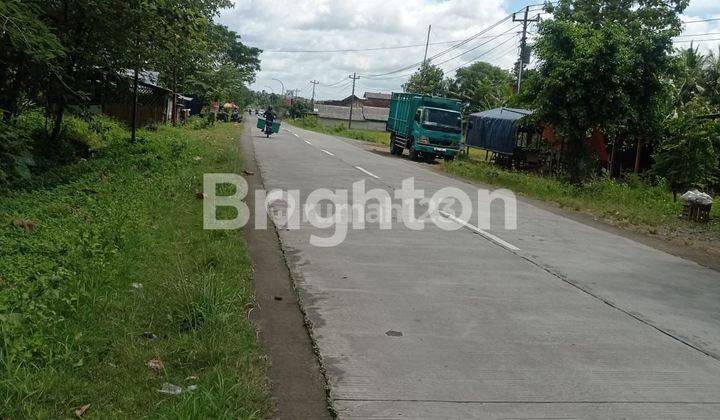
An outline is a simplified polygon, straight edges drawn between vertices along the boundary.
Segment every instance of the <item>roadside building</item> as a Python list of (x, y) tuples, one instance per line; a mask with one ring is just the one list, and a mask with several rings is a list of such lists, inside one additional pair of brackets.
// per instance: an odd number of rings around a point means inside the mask
[[(132, 120), (132, 110), (134, 90), (133, 85), (133, 70), (127, 70), (123, 73), (115, 75), (104, 75), (101, 83), (97, 84), (97, 88), (92, 98), (91, 110), (105, 114), (129, 124)], [(137, 121), (139, 126), (169, 122), (172, 118), (173, 92), (158, 85), (158, 79), (159, 73), (150, 71), (141, 71), (138, 75), (138, 94)]]
[(381, 93), (371, 92), (365, 92), (364, 97), (363, 106), (382, 108), (389, 108), (391, 102), (392, 94)]
[(351, 95), (347, 97), (339, 100), (327, 100), (318, 102), (326, 105), (335, 106), (339, 106), (348, 107), (352, 105), (354, 107), (363, 107), (363, 100), (355, 95)]

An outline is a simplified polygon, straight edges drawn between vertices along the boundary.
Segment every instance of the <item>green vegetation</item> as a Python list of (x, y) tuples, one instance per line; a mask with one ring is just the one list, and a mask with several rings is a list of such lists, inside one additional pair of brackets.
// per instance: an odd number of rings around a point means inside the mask
[(0, 19), (4, 22), (0, 34), (0, 111), (3, 122), (10, 123), (29, 108), (42, 106), (48, 118), (48, 145), (58, 146), (63, 119), (67, 111), (104, 103), (100, 88), (127, 77), (128, 70), (159, 72), (159, 84), (176, 93), (192, 94), (205, 104), (212, 100), (243, 102), (251, 95), (245, 84), (252, 81), (259, 68), (259, 49), (243, 45), (236, 33), (213, 21), (221, 9), (233, 6), (230, 0), (183, 1), (179, 0), (132, 0), (126, 1), (94, 0), (49, 1), (39, 0), (3, 0), (0, 4)]
[[(252, 303), (251, 266), (241, 231), (206, 231), (202, 229), (202, 174), (206, 172), (239, 172), (241, 165), (238, 148), (239, 127), (234, 124), (217, 124), (211, 128), (194, 130), (162, 126), (152, 131), (140, 131), (137, 143), (127, 142), (128, 132), (110, 122), (85, 124), (83, 119), (69, 118), (64, 121), (68, 136), (93, 145), (91, 158), (67, 165), (54, 165), (21, 184), (0, 191), (0, 400), (3, 418), (69, 418), (75, 409), (90, 403), (86, 416), (98, 418), (264, 418), (269, 410), (269, 394), (263, 358), (247, 314)], [(181, 395), (170, 395), (158, 392), (165, 382), (182, 387)], [(161, 359), (164, 368), (150, 369), (148, 360)]]
[[(654, 233), (661, 226), (676, 227), (684, 222), (677, 217), (681, 214), (682, 203), (675, 200), (664, 183), (650, 187), (636, 176), (632, 176), (625, 182), (617, 182), (605, 178), (589, 180), (581, 184), (574, 184), (556, 178), (503, 169), (493, 164), (476, 159), (471, 153), (470, 159), (459, 159), (450, 163), (443, 163), (443, 169), (450, 173), (469, 179), (509, 189), (519, 193), (577, 211), (587, 212), (606, 219), (618, 222), (621, 226), (645, 228)], [(720, 206), (713, 206), (714, 220), (708, 225), (708, 229), (720, 234)]]
[(290, 120), (290, 123), (301, 128), (321, 133), (339, 136), (348, 138), (376, 143), (385, 145), (389, 145), (389, 133), (384, 131), (378, 131), (363, 129), (348, 129), (347, 125), (339, 124), (331, 128), (321, 125), (315, 116), (306, 116), (300, 119)]

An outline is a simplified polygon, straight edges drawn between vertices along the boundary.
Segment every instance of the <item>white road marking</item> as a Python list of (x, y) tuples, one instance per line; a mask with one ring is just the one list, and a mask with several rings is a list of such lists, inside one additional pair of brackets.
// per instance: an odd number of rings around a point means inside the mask
[(308, 145), (312, 145), (312, 143), (306, 140), (304, 140), (306, 144), (307, 143)]
[(484, 237), (509, 250), (514, 251), (519, 251), (520, 249), (513, 245), (494, 235), (479, 228), (460, 219), (445, 211), (439, 210), (438, 212), (442, 215), (459, 224), (479, 234)]
[(326, 150), (322, 149), (321, 150), (321, 151), (331, 156), (335, 156), (334, 154)]
[(374, 174), (359, 166), (355, 166), (355, 168), (374, 178), (379, 179), (380, 179), (380, 177)]

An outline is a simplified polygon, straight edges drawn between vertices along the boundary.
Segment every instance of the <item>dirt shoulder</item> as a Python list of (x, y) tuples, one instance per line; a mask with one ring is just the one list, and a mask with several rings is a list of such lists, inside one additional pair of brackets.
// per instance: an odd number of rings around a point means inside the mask
[[(276, 418), (300, 418), (317, 419), (332, 418), (329, 408), (325, 381), (308, 332), (294, 285), (275, 227), (269, 217), (267, 223), (268, 229), (254, 230), (254, 209), (251, 205), (250, 221), (245, 231), (253, 266), (253, 275), (255, 294), (258, 305), (252, 313), (251, 319), (258, 329), (263, 347), (270, 360), (269, 371)], [(245, 178), (249, 185), (247, 203), (254, 203), (254, 190), (265, 188), (256, 160), (252, 140), (253, 130), (245, 129), (242, 134), (241, 144), (244, 167), (247, 172)]]

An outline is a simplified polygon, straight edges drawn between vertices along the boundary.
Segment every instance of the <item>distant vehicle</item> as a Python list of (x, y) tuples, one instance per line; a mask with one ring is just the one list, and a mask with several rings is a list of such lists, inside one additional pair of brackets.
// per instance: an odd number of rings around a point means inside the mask
[(421, 157), (428, 160), (441, 157), (446, 160), (453, 160), (460, 150), (461, 134), (461, 102), (453, 99), (410, 93), (393, 93), (386, 128), (391, 134), (390, 148), (391, 154), (401, 155), (407, 147), (411, 160), (417, 160)]

